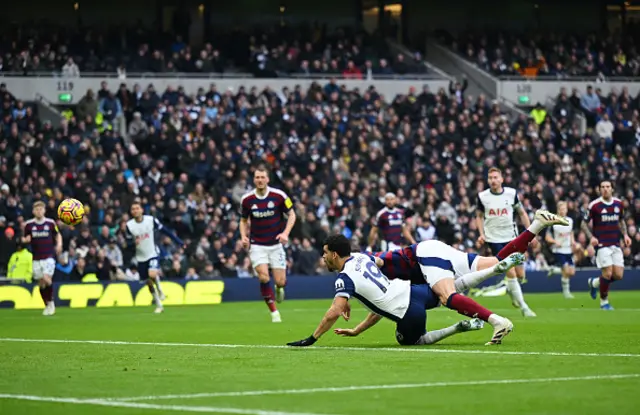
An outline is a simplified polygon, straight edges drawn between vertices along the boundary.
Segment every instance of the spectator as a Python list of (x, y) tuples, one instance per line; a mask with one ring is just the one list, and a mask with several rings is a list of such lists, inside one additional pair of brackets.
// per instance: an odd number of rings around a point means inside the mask
[(597, 113), (601, 105), (600, 98), (595, 94), (591, 85), (587, 86), (587, 87), (587, 93), (583, 95), (580, 101), (581, 107), (587, 118), (587, 123), (589, 127), (595, 127)]
[(295, 273), (302, 275), (316, 275), (317, 273), (316, 267), (318, 262), (320, 258), (320, 255), (316, 249), (312, 246), (310, 241), (308, 238), (304, 238), (300, 250), (297, 255), (295, 263), (296, 264)]
[(615, 128), (612, 122), (611, 122), (607, 113), (604, 113), (601, 119), (597, 122), (596, 127), (596, 132), (598, 137), (610, 143), (613, 139), (613, 133)]
[(99, 106), (99, 102), (95, 99), (93, 90), (88, 89), (86, 93), (80, 100), (76, 108), (76, 114), (79, 120), (86, 121), (89, 116), (91, 120), (95, 120), (98, 110)]
[(80, 75), (80, 71), (77, 64), (74, 62), (73, 58), (69, 57), (67, 61), (63, 67), (62, 68), (62, 74), (66, 77), (79, 77)]

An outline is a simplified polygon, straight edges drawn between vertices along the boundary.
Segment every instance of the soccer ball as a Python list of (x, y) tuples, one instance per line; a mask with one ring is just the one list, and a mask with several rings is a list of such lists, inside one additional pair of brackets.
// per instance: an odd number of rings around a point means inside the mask
[(58, 208), (58, 216), (60, 220), (64, 223), (68, 225), (77, 225), (82, 222), (85, 214), (85, 210), (83, 204), (79, 201), (72, 198), (68, 198), (61, 202)]

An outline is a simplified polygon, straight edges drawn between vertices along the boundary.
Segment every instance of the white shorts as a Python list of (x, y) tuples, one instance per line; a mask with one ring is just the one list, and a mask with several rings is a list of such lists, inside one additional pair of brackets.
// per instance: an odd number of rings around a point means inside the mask
[(624, 267), (624, 260), (623, 253), (621, 248), (616, 246), (610, 246), (597, 249), (596, 260), (596, 264), (599, 269), (606, 268), (612, 266)]
[(448, 278), (455, 279), (471, 272), (474, 267), (474, 263), (477, 255), (464, 253), (442, 242), (434, 240), (430, 240), (419, 243), (416, 249), (416, 255), (426, 282), (432, 287), (440, 281)]
[(395, 242), (388, 242), (383, 240), (381, 243), (381, 250), (384, 251), (388, 251), (397, 250), (402, 248), (402, 246), (394, 243)]
[(53, 257), (41, 260), (33, 260), (33, 278), (36, 280), (40, 280), (46, 275), (53, 277), (54, 273), (55, 273), (56, 261)]
[(268, 264), (271, 269), (286, 269), (286, 254), (284, 248), (280, 243), (272, 246), (251, 245), (249, 254), (251, 262), (253, 268), (255, 268), (259, 265)]

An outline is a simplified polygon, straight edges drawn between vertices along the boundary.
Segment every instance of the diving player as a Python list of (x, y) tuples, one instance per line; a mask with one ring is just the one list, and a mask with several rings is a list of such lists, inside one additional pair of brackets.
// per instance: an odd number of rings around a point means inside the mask
[(31, 244), (31, 249), (33, 256), (33, 278), (37, 281), (40, 288), (40, 293), (45, 305), (43, 316), (50, 316), (55, 314), (55, 303), (53, 297), (53, 283), (52, 279), (55, 272), (56, 262), (56, 256), (61, 254), (62, 250), (63, 240), (55, 221), (45, 217), (45, 203), (41, 201), (36, 201), (33, 205), (33, 212), (34, 218), (25, 222), (24, 235), (21, 240), (25, 244)]
[[(601, 276), (597, 278), (592, 278), (588, 280), (591, 295), (594, 300), (599, 289), (601, 310), (614, 310), (608, 300), (610, 284), (623, 278), (624, 270), (624, 262), (623, 253), (620, 247), (620, 240), (622, 236), (625, 246), (630, 246), (632, 242), (628, 234), (626, 224), (624, 220), (624, 209), (621, 200), (612, 196), (613, 190), (611, 181), (605, 180), (600, 183), (600, 197), (590, 203), (584, 219), (581, 225), (581, 230), (585, 232), (592, 245), (596, 248), (596, 265), (601, 271)], [(592, 221), (593, 227), (593, 235), (588, 224)]]
[(135, 256), (141, 281), (145, 279), (149, 290), (153, 296), (156, 306), (154, 313), (158, 314), (164, 311), (162, 303), (165, 297), (161, 287), (159, 271), (160, 267), (158, 256), (159, 250), (155, 242), (155, 231), (159, 231), (170, 237), (177, 244), (184, 248), (184, 242), (172, 232), (166, 228), (155, 218), (149, 215), (145, 215), (141, 203), (136, 201), (131, 206), (131, 212), (132, 218), (126, 224), (126, 230), (132, 244), (135, 243), (135, 247), (136, 251)]
[[(353, 297), (359, 300), (370, 312), (366, 319), (353, 330), (335, 329), (337, 335), (354, 336), (373, 326), (385, 316), (396, 323), (396, 340), (403, 345), (432, 344), (459, 332), (480, 329), (482, 325), (476, 320), (461, 322), (450, 327), (432, 332), (426, 332), (426, 310), (438, 306), (438, 300), (431, 291), (428, 285), (413, 285), (408, 281), (398, 279), (390, 280), (380, 272), (378, 261), (372, 256), (358, 253), (352, 254), (349, 240), (344, 235), (331, 235), (325, 242), (323, 249), (323, 258), (329, 270), (339, 272), (335, 282), (336, 294), (332, 305), (313, 334), (307, 338), (299, 341), (288, 343), (289, 346), (311, 346), (325, 333), (330, 329), (341, 315), (348, 319), (350, 315), (349, 299)], [(489, 320), (494, 326), (494, 334), (489, 344), (499, 344), (504, 336), (510, 332), (513, 326), (508, 319), (494, 314), (478, 305), (475, 309), (479, 318)], [(476, 303), (460, 294), (453, 294), (452, 297), (460, 297), (459, 303)]]

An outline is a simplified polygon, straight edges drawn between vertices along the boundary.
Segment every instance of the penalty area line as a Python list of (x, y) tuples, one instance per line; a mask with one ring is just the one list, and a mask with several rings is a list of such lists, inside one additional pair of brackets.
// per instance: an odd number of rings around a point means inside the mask
[(123, 402), (115, 400), (91, 399), (37, 396), (33, 395), (9, 394), (0, 394), (0, 399), (7, 399), (42, 402), (100, 406), (108, 407), (123, 408), (143, 409), (163, 411), (210, 413), (235, 414), (246, 415), (321, 415), (323, 414), (275, 411), (271, 411), (258, 409), (249, 409), (209, 406), (167, 405), (127, 402)]
[(584, 376), (517, 379), (464, 381), (413, 383), (401, 384), (368, 385), (337, 387), (332, 387), (297, 389), (267, 390), (201, 393), (160, 395), (117, 398), (99, 398), (103, 400), (113, 400), (121, 402), (152, 400), (189, 399), (206, 398), (231, 397), (307, 394), (333, 392), (341, 392), (375, 390), (423, 388), (436, 387), (479, 386), (487, 385), (545, 383), (578, 381), (605, 380), (640, 378), (640, 374), (614, 374), (610, 375), (596, 375)]
[(99, 340), (42, 339), (14, 338), (0, 338), (0, 342), (38, 343), (43, 344), (47, 343), (108, 345), (119, 346), (138, 346), (207, 348), (238, 349), (287, 349), (296, 352), (315, 351), (345, 351), (368, 352), (385, 352), (447, 354), (486, 354), (508, 356), (548, 356), (571, 357), (605, 357), (640, 358), (640, 354), (622, 353), (587, 353), (528, 351), (504, 351), (496, 349), (495, 346), (482, 350), (474, 350), (410, 347), (368, 347), (336, 346), (313, 346), (304, 348), (304, 350), (283, 345), (224, 344), (190, 343), (154, 342), (121, 341)]

